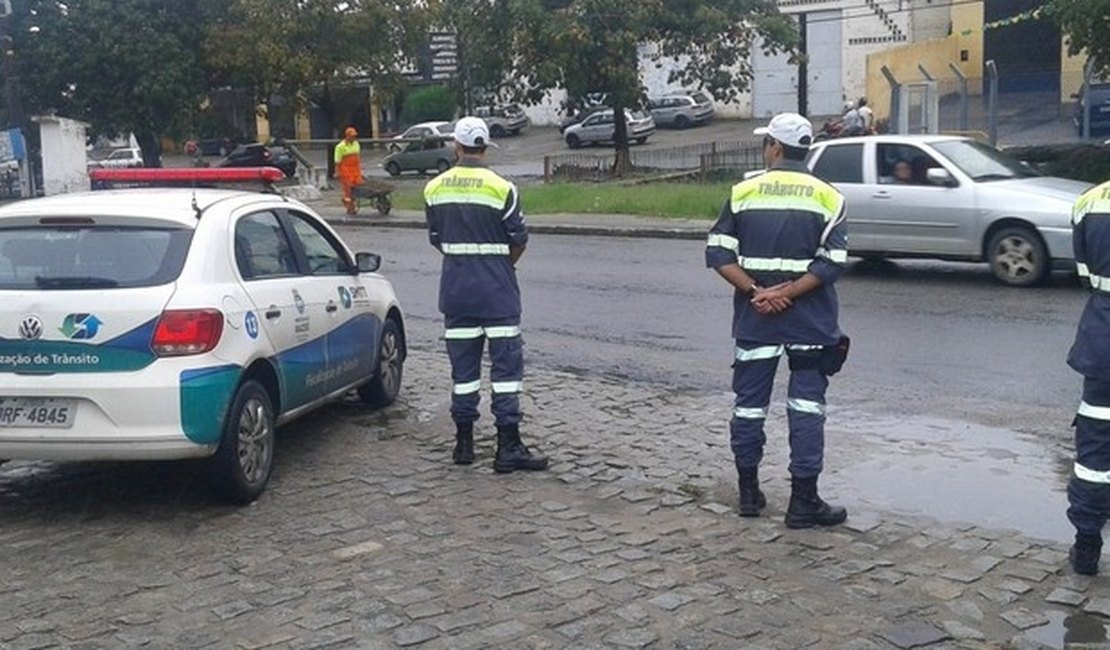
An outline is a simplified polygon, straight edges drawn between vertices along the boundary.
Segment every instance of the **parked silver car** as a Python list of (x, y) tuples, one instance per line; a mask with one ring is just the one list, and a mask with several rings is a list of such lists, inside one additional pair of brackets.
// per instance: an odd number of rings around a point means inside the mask
[(1052, 269), (1074, 270), (1070, 217), (1073, 202), (1091, 185), (1076, 181), (1039, 175), (1031, 167), (988, 145), (968, 138), (938, 135), (885, 135), (831, 140), (814, 144), (806, 162), (815, 175), (836, 186), (845, 195), (851, 254), (867, 258), (914, 257), (987, 262), (997, 280), (1012, 286), (1029, 286), (1044, 280)]
[[(612, 142), (615, 136), (615, 126), (614, 111), (610, 109), (594, 113), (581, 122), (567, 127), (564, 133), (564, 140), (570, 148), (578, 148), (584, 145)], [(625, 116), (629, 140), (642, 144), (654, 133), (655, 127), (654, 121), (650, 115), (642, 111), (625, 111)]]
[(457, 162), (453, 141), (450, 137), (438, 136), (430, 136), (421, 141), (410, 142), (400, 151), (389, 154), (383, 161), (382, 165), (386, 172), (392, 176), (396, 176), (405, 171), (415, 171), (422, 174), (432, 170), (441, 173), (452, 167)]
[(700, 91), (689, 93), (673, 93), (649, 100), (648, 107), (651, 115), (658, 126), (663, 127), (667, 126), (682, 129), (707, 122), (713, 118), (714, 114), (713, 100), (707, 93)]
[(530, 120), (520, 107), (514, 104), (504, 106), (479, 106), (474, 109), (473, 116), (483, 119), (490, 132), (490, 136), (494, 139), (517, 134), (530, 125)]

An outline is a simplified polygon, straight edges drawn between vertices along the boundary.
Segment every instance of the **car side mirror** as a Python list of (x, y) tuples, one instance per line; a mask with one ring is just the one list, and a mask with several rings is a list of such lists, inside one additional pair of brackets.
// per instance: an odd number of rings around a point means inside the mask
[(361, 252), (356, 254), (356, 259), (357, 269), (359, 273), (371, 273), (377, 271), (381, 266), (381, 255), (371, 253)]
[(929, 184), (950, 187), (957, 185), (955, 179), (947, 169), (936, 167), (927, 169), (926, 178)]

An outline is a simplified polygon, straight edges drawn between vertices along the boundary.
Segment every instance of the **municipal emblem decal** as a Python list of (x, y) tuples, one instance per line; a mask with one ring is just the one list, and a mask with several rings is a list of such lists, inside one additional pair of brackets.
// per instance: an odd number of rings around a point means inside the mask
[(352, 305), (352, 295), (348, 288), (342, 286), (338, 288), (339, 295), (344, 308), (349, 309)]
[(245, 316), (245, 328), (246, 332), (251, 339), (257, 339), (259, 332), (258, 320), (253, 311), (248, 311)]
[(103, 323), (99, 318), (92, 314), (84, 313), (70, 314), (66, 316), (59, 330), (66, 338), (77, 340), (86, 340), (94, 338), (97, 335), (99, 328)]
[(34, 315), (25, 317), (20, 323), (18, 330), (22, 339), (27, 340), (36, 340), (40, 339), (43, 333), (43, 324), (40, 318)]

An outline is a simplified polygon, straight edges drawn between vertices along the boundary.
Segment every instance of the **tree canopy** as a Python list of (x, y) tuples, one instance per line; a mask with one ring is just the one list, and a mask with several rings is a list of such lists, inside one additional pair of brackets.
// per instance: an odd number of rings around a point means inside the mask
[(89, 122), (95, 132), (114, 134), (135, 132), (149, 163), (154, 163), (155, 135), (179, 131), (185, 110), (198, 104), (208, 86), (198, 44), (204, 13), (217, 5), (201, 0), (77, 0), (65, 3), (48, 0), (27, 0), (13, 19), (14, 50), (27, 106), (34, 112), (53, 112)]
[(791, 50), (798, 41), (795, 25), (778, 11), (774, 0), (488, 0), (466, 3), (461, 0), (443, 0), (446, 21), (456, 18), (460, 4), (470, 4), (470, 14), (454, 24), (459, 28), (461, 53), (467, 70), (481, 70), (482, 76), (469, 71), (471, 81), (480, 78), (487, 89), (494, 88), (497, 78), (509, 82), (495, 85), (497, 92), (508, 99), (535, 103), (552, 89), (563, 89), (571, 102), (588, 94), (602, 93), (617, 113), (617, 148), (627, 161), (627, 140), (623, 109), (640, 106), (645, 98), (640, 66), (641, 54), (657, 62), (670, 61), (672, 70), (668, 81), (704, 88), (719, 100), (731, 100), (749, 87), (752, 76), (751, 55), (754, 48), (761, 46), (773, 51)]
[(1046, 4), (1046, 8), (1059, 24), (1068, 41), (1069, 53), (1073, 55), (1086, 51), (1103, 73), (1110, 73), (1110, 6), (1110, 0), (1052, 0)]

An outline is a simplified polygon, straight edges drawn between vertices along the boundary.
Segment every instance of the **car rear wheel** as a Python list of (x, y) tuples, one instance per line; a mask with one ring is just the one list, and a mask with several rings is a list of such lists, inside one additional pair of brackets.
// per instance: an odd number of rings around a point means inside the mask
[(441, 159), (437, 163), (437, 169), (439, 173), (443, 173), (450, 169), (451, 165), (449, 161)]
[(645, 137), (638, 137), (640, 138), (636, 138), (636, 142), (641, 145), (645, 144), (649, 138)]
[(1037, 233), (1031, 228), (1016, 226), (1002, 228), (995, 232), (987, 245), (987, 255), (991, 270), (996, 279), (1006, 285), (1023, 287), (1037, 284), (1044, 280), (1049, 271), (1049, 262), (1045, 246)]
[(491, 137), (496, 138), (500, 138), (505, 136), (506, 134), (504, 127), (499, 124), (494, 124), (490, 129), (490, 133)]
[(675, 118), (674, 123), (675, 128), (682, 130), (688, 128), (690, 125), (690, 120), (684, 115), (680, 115)]
[(386, 172), (393, 176), (398, 176), (401, 171), (399, 164), (395, 161), (389, 161), (385, 166)]
[(254, 380), (248, 380), (239, 387), (226, 418), (223, 434), (219, 447), (212, 461), (216, 489), (223, 500), (240, 505), (248, 504), (257, 499), (264, 489), (273, 468), (275, 433), (275, 414), (269, 395), (262, 385)]
[(578, 136), (574, 134), (570, 134), (566, 136), (566, 144), (572, 149), (577, 149), (581, 147), (581, 142)]
[(378, 364), (370, 381), (359, 387), (358, 394), (363, 401), (372, 407), (383, 407), (392, 404), (399, 394), (403, 375), (403, 366), (405, 358), (405, 349), (399, 326), (394, 319), (388, 317), (384, 324), (380, 342)]

